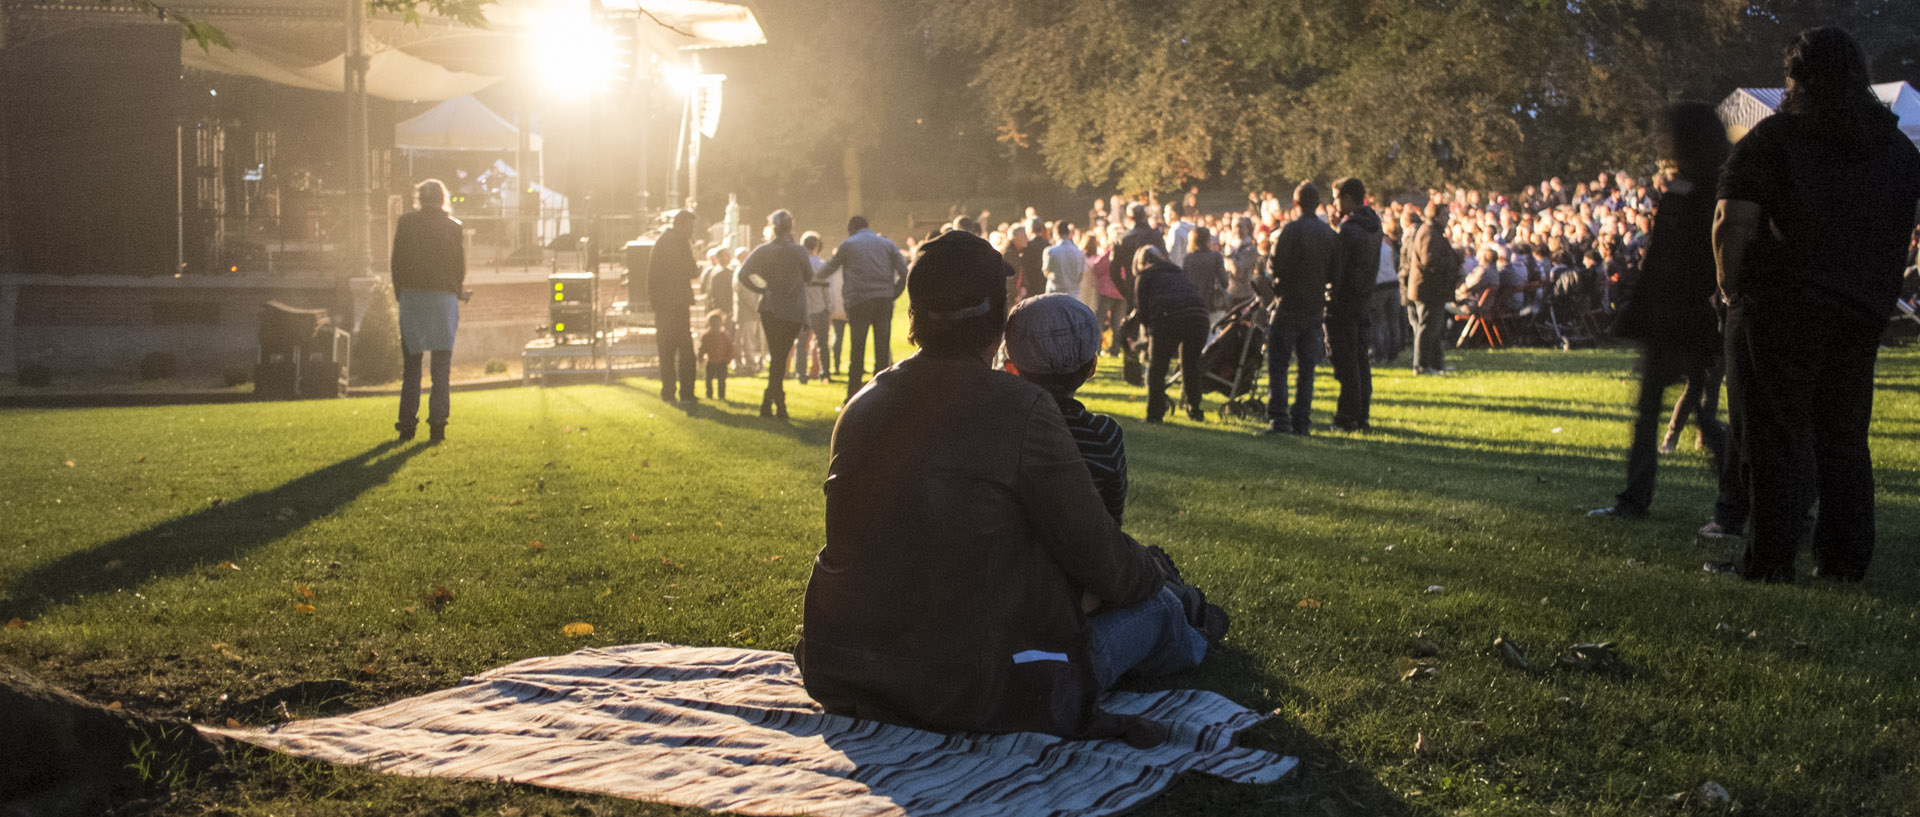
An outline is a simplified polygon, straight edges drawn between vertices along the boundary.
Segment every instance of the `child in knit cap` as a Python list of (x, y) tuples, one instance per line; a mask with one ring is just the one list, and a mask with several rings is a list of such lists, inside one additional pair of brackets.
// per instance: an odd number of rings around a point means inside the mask
[(1096, 370), (1102, 335), (1096, 315), (1075, 297), (1062, 292), (1031, 297), (1017, 304), (1008, 315), (1005, 332), (1007, 370), (1047, 390), (1058, 404), (1105, 505), (1116, 523), (1122, 522), (1128, 482), (1126, 459), (1121, 429), (1113, 418), (1089, 411), (1074, 395)]

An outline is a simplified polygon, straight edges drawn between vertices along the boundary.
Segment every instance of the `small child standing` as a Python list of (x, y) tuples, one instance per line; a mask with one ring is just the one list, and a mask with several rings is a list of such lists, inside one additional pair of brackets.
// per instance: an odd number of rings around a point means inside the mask
[(1118, 524), (1122, 522), (1128, 484), (1127, 467), (1121, 428), (1112, 417), (1089, 411), (1074, 395), (1096, 370), (1102, 334), (1095, 313), (1075, 297), (1065, 293), (1054, 293), (1029, 298), (1016, 305), (1007, 318), (1005, 333), (1008, 371), (1045, 389), (1057, 402), (1108, 512)]
[(716, 308), (707, 315), (707, 330), (699, 338), (699, 355), (704, 360), (706, 397), (715, 400), (717, 383), (718, 400), (726, 400), (726, 384), (729, 364), (735, 353), (733, 340), (727, 332), (727, 314)]

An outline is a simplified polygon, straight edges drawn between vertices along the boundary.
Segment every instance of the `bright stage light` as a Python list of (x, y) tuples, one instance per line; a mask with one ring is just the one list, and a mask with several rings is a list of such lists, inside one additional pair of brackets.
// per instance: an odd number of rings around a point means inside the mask
[(667, 85), (676, 95), (685, 96), (690, 94), (698, 88), (701, 80), (699, 72), (686, 65), (675, 62), (667, 62), (660, 65), (660, 72)]
[(543, 87), (556, 94), (570, 98), (582, 98), (602, 89), (608, 84), (614, 69), (615, 51), (613, 34), (608, 28), (596, 24), (583, 4), (571, 4), (566, 8), (556, 8), (540, 13), (531, 20), (529, 51), (533, 67)]

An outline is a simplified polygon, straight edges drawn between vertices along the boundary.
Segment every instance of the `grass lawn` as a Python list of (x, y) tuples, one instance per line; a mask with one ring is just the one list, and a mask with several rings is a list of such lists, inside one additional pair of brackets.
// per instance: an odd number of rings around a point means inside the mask
[[(1621, 485), (1631, 383), (1627, 351), (1456, 353), (1457, 376), (1413, 379), (1398, 367), (1376, 373), (1374, 434), (1264, 439), (1251, 423), (1142, 425), (1143, 397), (1105, 370), (1087, 391), (1093, 408), (1122, 416), (1132, 461), (1131, 533), (1174, 554), (1187, 574), (1235, 616), (1231, 635), (1203, 666), (1164, 683), (1210, 689), (1277, 716), (1248, 735), (1248, 744), (1304, 757), (1299, 781), (1265, 788), (1189, 778), (1143, 808), (1142, 814), (1662, 814), (1686, 812), (1666, 797), (1717, 781), (1751, 814), (1920, 814), (1920, 412), (1920, 352), (1884, 352), (1875, 428), (1881, 551), (1864, 585), (1751, 586), (1701, 572), (1711, 548), (1695, 536), (1713, 496), (1702, 453), (1667, 455), (1651, 520), (1589, 520)], [(826, 450), (841, 385), (790, 386), (791, 424), (757, 419), (759, 381), (736, 379), (733, 400), (685, 410), (660, 403), (655, 380), (458, 394), (447, 445), (391, 444), (391, 399), (1, 413), (0, 616), (26, 625), (0, 631), (0, 658), (99, 701), (206, 722), (268, 723), (280, 717), (267, 694), (302, 681), (338, 680), (343, 699), (293, 705), (295, 716), (344, 711), (445, 687), (468, 674), (526, 657), (636, 641), (790, 649), (811, 557), (821, 544)], [(671, 814), (686, 810), (516, 786), (412, 780), (247, 750), (226, 774), (177, 791), (157, 807), (167, 814)], [(1549, 667), (1571, 643), (1616, 641), (1627, 671), (1605, 675)], [(1430, 678), (1403, 682), (1414, 637), (1439, 647)], [(1499, 635), (1522, 646), (1535, 669), (1510, 668), (1488, 646)], [(1323, 370), (1321, 424), (1337, 390)], [(573, 621), (593, 624), (590, 636), (562, 634)]]

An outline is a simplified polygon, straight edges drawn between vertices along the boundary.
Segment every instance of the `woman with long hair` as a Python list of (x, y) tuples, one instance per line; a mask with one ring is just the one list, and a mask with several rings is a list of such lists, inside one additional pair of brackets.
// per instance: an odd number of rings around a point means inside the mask
[(783, 392), (789, 357), (808, 316), (805, 287), (811, 277), (812, 266), (805, 248), (793, 239), (793, 216), (785, 209), (775, 211), (767, 217), (772, 238), (751, 252), (741, 267), (740, 276), (745, 286), (761, 296), (758, 308), (770, 358), (767, 383), (760, 411), (761, 417), (787, 419), (788, 413)]
[(1801, 33), (1784, 55), (1787, 88), (1780, 112), (1757, 123), (1734, 150), (1720, 179), (1713, 243), (1723, 293), (1728, 301), (1728, 377), (1737, 438), (1750, 479), (1751, 531), (1736, 570), (1749, 581), (1791, 581), (1807, 513), (1818, 503), (1811, 547), (1818, 575), (1847, 582), (1863, 579), (1875, 546), (1874, 484), (1868, 439), (1879, 340), (1899, 290), (1903, 255), (1920, 193), (1920, 154), (1898, 127), (1897, 117), (1873, 96), (1863, 50), (1845, 30), (1818, 27)]

